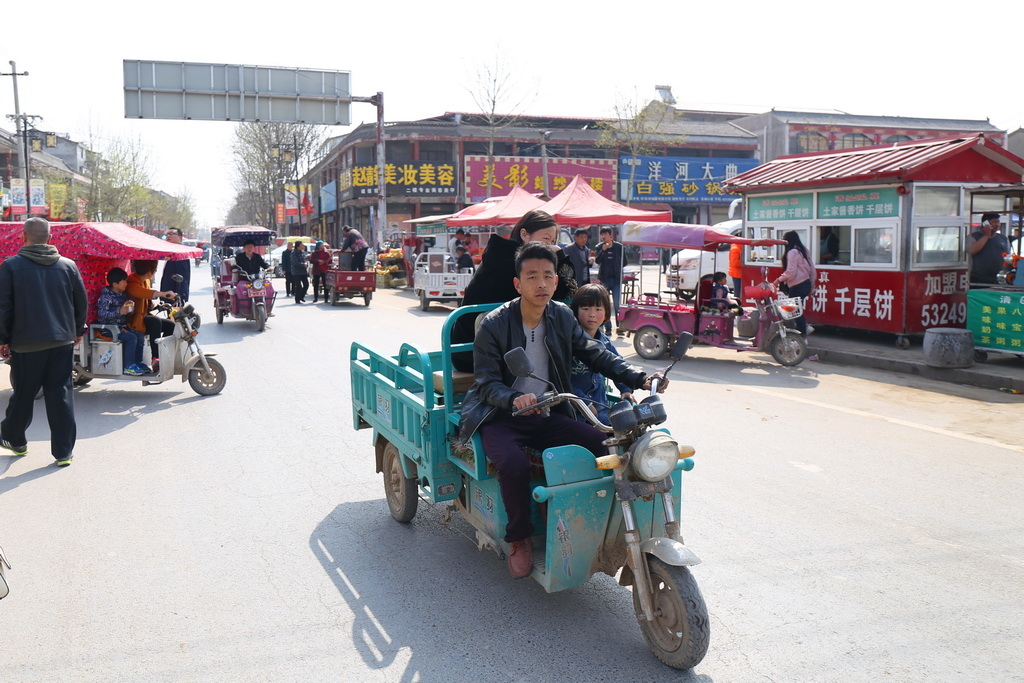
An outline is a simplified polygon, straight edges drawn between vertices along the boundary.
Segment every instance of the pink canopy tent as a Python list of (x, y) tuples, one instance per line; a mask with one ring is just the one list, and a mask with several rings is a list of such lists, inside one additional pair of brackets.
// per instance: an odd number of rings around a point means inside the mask
[[(526, 212), (542, 207), (543, 201), (516, 185), (509, 194), (492, 202), (485, 202), (473, 205), (447, 219), (446, 226), (453, 227), (485, 226), (494, 225), (514, 225)], [(470, 213), (470, 210), (479, 206), (484, 208)]]
[(627, 221), (671, 221), (671, 211), (648, 211), (631, 208), (608, 199), (593, 190), (581, 176), (577, 175), (563, 191), (538, 208), (550, 214), (560, 225), (610, 225), (621, 224)]
[[(120, 223), (50, 223), (51, 235), (50, 244), (54, 245), (62, 255), (75, 261), (82, 275), (89, 301), (88, 321), (94, 321), (94, 304), (102, 287), (106, 285), (106, 276), (111, 268), (118, 267), (130, 273), (130, 260), (182, 260), (202, 255), (201, 249), (168, 242)], [(23, 223), (0, 223), (0, 261), (16, 254), (23, 244)]]
[(715, 250), (718, 245), (725, 243), (758, 246), (785, 245), (786, 241), (775, 239), (754, 239), (739, 237), (702, 225), (684, 224), (665, 222), (645, 222), (629, 221), (624, 224), (620, 237), (621, 243), (642, 246), (673, 249)]

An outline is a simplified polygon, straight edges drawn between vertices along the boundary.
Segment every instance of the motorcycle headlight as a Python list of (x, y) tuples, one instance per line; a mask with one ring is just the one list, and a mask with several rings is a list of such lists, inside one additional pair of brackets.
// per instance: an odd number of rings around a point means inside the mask
[(261, 280), (257, 280), (251, 284), (254, 289), (261, 290), (264, 288), (264, 282)]
[(649, 482), (657, 482), (666, 478), (678, 464), (680, 454), (678, 444), (669, 434), (659, 431), (652, 431), (645, 434), (635, 442), (631, 450), (631, 467), (638, 477)]

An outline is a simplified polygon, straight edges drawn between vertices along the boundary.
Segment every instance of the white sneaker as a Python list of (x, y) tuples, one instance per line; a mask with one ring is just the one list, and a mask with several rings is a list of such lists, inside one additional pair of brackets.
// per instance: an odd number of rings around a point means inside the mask
[(815, 330), (815, 329), (812, 325), (808, 324), (806, 326), (806, 331), (807, 335), (813, 334)]

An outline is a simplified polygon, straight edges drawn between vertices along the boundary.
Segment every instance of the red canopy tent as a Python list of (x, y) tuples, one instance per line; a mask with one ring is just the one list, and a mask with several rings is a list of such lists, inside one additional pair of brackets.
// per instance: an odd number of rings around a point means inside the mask
[[(130, 260), (182, 260), (196, 257), (202, 254), (201, 249), (168, 242), (120, 223), (50, 223), (51, 236), (49, 242), (56, 247), (60, 254), (75, 261), (82, 275), (89, 302), (88, 321), (94, 320), (94, 304), (106, 282), (106, 276), (111, 268), (118, 267), (130, 272)], [(0, 261), (16, 254), (23, 244), (23, 223), (0, 223)]]
[(630, 221), (671, 221), (671, 211), (648, 211), (636, 209), (617, 203), (602, 196), (591, 188), (592, 187), (578, 174), (563, 191), (538, 208), (549, 213), (560, 225), (615, 225)]
[[(447, 219), (446, 224), (450, 227), (487, 226), (492, 225), (513, 225), (527, 212), (541, 207), (544, 202), (516, 185), (509, 194), (493, 202), (489, 201), (470, 206)], [(483, 207), (477, 211), (474, 207)]]

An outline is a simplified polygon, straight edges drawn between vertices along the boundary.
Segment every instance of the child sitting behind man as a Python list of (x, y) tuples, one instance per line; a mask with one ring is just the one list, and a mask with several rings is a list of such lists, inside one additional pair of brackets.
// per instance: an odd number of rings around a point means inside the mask
[(134, 308), (134, 303), (130, 301), (126, 293), (128, 275), (123, 269), (114, 267), (107, 274), (108, 285), (102, 289), (97, 303), (97, 322), (104, 324), (117, 325), (120, 331), (118, 338), (122, 342), (124, 374), (133, 376), (146, 374), (151, 372), (150, 368), (142, 363), (142, 355), (144, 335), (128, 328), (126, 324), (126, 317), (131, 314)]
[[(621, 356), (610, 340), (601, 329), (610, 316), (612, 307), (610, 294), (606, 288), (598, 284), (586, 284), (578, 289), (571, 303), (571, 308), (584, 332), (595, 339), (611, 352)], [(607, 379), (601, 374), (591, 370), (579, 360), (573, 359), (571, 371), (571, 386), (574, 393), (582, 398), (598, 402), (590, 404), (593, 412), (603, 423), (608, 424), (607, 389)], [(632, 401), (631, 390), (627, 385), (616, 385), (622, 399)]]
[(730, 296), (729, 289), (727, 283), (727, 274), (719, 271), (714, 273), (711, 294), (713, 301), (709, 304), (721, 312), (725, 312), (731, 309), (742, 314), (742, 307), (736, 299)]

